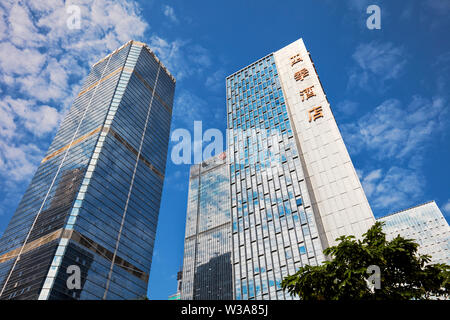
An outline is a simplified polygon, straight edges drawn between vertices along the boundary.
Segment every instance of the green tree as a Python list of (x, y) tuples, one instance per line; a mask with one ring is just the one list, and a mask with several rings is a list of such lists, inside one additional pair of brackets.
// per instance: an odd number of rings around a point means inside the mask
[[(401, 300), (439, 298), (448, 298), (450, 290), (450, 266), (445, 264), (430, 264), (430, 255), (418, 255), (419, 245), (412, 240), (399, 236), (388, 242), (382, 229), (383, 223), (377, 221), (363, 236), (363, 240), (356, 240), (354, 236), (344, 236), (337, 238), (338, 244), (325, 249), (324, 253), (329, 259), (319, 266), (306, 265), (300, 268), (297, 273), (286, 277), (281, 284), (283, 289), (303, 300)], [(368, 281), (371, 274), (367, 272), (370, 265), (378, 266), (380, 270), (380, 289), (375, 289)]]

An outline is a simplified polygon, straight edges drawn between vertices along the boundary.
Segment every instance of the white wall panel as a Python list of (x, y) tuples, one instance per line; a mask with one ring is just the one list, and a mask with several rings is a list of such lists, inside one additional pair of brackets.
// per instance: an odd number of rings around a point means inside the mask
[[(302, 40), (300, 39), (274, 53), (276, 63), (291, 119), (295, 128), (295, 135), (300, 148), (306, 169), (307, 180), (314, 197), (313, 207), (319, 216), (315, 219), (321, 219), (325, 235), (329, 245), (335, 244), (335, 238), (345, 234), (352, 234), (359, 237), (373, 224), (375, 220), (334, 118), (327, 100), (311, 60)], [(322, 107), (323, 116), (315, 120), (309, 121), (309, 110), (318, 106)], [(309, 74), (303, 81), (297, 81), (293, 75), (304, 68), (307, 69)], [(300, 91), (312, 86), (315, 95), (308, 99), (301, 96)], [(291, 57), (299, 53), (303, 61), (291, 65)]]

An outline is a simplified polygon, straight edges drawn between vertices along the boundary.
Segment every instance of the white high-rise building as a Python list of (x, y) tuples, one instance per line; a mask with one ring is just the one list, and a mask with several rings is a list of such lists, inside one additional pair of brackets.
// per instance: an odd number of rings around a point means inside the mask
[(431, 263), (443, 263), (450, 264), (450, 227), (434, 200), (426, 203), (385, 216), (377, 219), (379, 221), (386, 222), (383, 228), (387, 239), (391, 240), (399, 235), (405, 238), (414, 239), (419, 245), (418, 253), (423, 254), (431, 255)]
[(335, 120), (310, 55), (301, 38), (285, 47), (268, 55), (231, 75), (226, 79), (227, 93), (228, 151), (230, 166), (230, 185), (233, 253), (232, 258), (234, 286), (234, 299), (290, 299), (289, 295), (280, 288), (281, 280), (287, 275), (294, 273), (301, 266), (307, 264), (316, 265), (324, 261), (323, 249), (336, 243), (335, 239), (343, 235), (354, 235), (359, 239), (375, 221), (374, 217)]

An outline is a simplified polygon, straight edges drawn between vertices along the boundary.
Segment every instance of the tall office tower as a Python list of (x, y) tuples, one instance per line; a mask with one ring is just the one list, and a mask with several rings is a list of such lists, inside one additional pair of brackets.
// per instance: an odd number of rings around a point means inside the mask
[(186, 222), (185, 240), (182, 281), (181, 300), (220, 300), (233, 298), (232, 288), (231, 243), (231, 222), (229, 202), (229, 179), (228, 166), (226, 162), (226, 153), (222, 153), (201, 163), (191, 166), (190, 173), (188, 203)]
[(144, 43), (130, 41), (95, 64), (92, 69), (57, 133), (0, 241), (0, 299), (136, 299), (146, 294), (165, 170), (175, 84), (175, 80), (154, 54)]
[(278, 51), (263, 58), (227, 77), (228, 151), (230, 166), (233, 260), (235, 299), (290, 299), (280, 288), (281, 280), (304, 264), (316, 265), (324, 260), (323, 249), (334, 244), (337, 237), (351, 234), (359, 237), (373, 224), (375, 220), (340, 133), (310, 56), (301, 38)]
[(410, 239), (414, 239), (419, 245), (419, 254), (426, 254), (431, 256), (431, 263), (443, 263), (450, 264), (450, 227), (434, 200), (426, 203), (378, 218), (377, 221), (385, 222), (384, 231), (388, 240), (391, 240), (398, 235)]

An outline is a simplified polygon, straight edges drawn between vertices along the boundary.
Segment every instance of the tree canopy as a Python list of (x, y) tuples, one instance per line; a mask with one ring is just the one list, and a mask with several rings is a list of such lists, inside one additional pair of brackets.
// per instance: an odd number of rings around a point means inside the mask
[[(362, 240), (358, 240), (353, 236), (342, 236), (337, 239), (338, 244), (325, 249), (324, 253), (328, 258), (324, 263), (318, 266), (304, 265), (293, 275), (287, 276), (281, 283), (282, 288), (302, 300), (402, 300), (440, 298), (448, 298), (450, 290), (450, 266), (445, 264), (430, 264), (431, 256), (418, 254), (419, 245), (413, 240), (404, 238), (399, 235), (390, 241), (386, 241), (386, 236), (382, 229), (383, 223), (377, 221), (363, 236)], [(376, 266), (379, 270), (380, 285), (378, 290), (368, 281), (373, 279), (373, 275), (368, 270), (369, 266)]]

